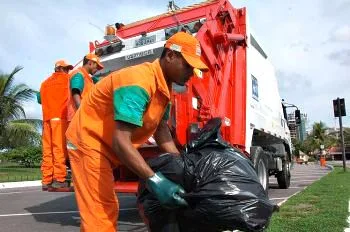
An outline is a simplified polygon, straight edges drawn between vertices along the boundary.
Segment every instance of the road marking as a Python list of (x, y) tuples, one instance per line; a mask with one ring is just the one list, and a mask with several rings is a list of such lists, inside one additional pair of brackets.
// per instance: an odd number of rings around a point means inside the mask
[(294, 176), (319, 176), (323, 174), (316, 174), (314, 173), (310, 174), (304, 173), (306, 174), (299, 173), (297, 174), (292, 174), (292, 178)]
[(290, 182), (296, 183), (297, 181), (297, 183), (310, 182), (314, 182), (320, 180), (318, 179), (314, 180), (316, 179), (312, 180), (296, 180), (298, 181), (291, 180)]
[(300, 177), (292, 177), (291, 181), (292, 180), (296, 180), (294, 179), (299, 180), (297, 179), (306, 180), (317, 180), (321, 178), (321, 176), (319, 177), (310, 178)]
[(118, 224), (123, 225), (138, 226), (145, 226), (145, 224), (141, 222), (142, 223), (138, 222), (140, 223), (136, 222), (130, 222), (122, 221), (118, 221)]
[[(311, 182), (315, 182), (319, 180), (320, 179), (314, 179), (312, 180), (292, 180), (289, 182), (294, 183), (298, 183)], [(276, 182), (270, 182), (270, 184), (279, 184)]]
[[(121, 225), (137, 226), (145, 226), (145, 224), (141, 222), (140, 223), (136, 222), (130, 222), (122, 221), (118, 220), (118, 224)], [(81, 221), (81, 217), (79, 216), (72, 216), (72, 219), (77, 221)]]
[(4, 214), (0, 215), (0, 217), (4, 217), (21, 216), (25, 216), (38, 215), (42, 215), (59, 214), (66, 214), (77, 213), (80, 211), (63, 211), (61, 212), (45, 212), (31, 213), (27, 213), (11, 214)]
[(302, 172), (298, 173), (292, 173), (292, 176), (297, 175), (325, 175), (329, 173), (330, 172), (313, 172), (309, 174), (308, 173), (308, 172), (303, 173), (305, 172)]
[[(0, 217), (6, 217), (21, 216), (25, 216), (40, 215), (44, 215), (61, 214), (70, 214), (79, 213), (79, 211), (59, 211), (55, 212), (45, 212), (31, 213), (27, 213), (11, 214), (0, 214)], [(126, 211), (139, 210), (136, 208), (127, 208), (123, 209), (118, 210), (120, 211)]]
[(280, 198), (271, 198), (268, 200), (283, 200), (289, 198), (287, 197), (284, 197)]
[(0, 183), (0, 189), (16, 188), (27, 187), (35, 187), (40, 186), (42, 185), (41, 180), (36, 180), (38, 181), (31, 181), (15, 182), (10, 182)]
[(38, 192), (42, 192), (42, 190), (34, 190), (32, 191), (15, 192), (1, 192), (0, 195), (13, 194), (27, 193)]
[[(27, 193), (40, 192), (46, 193), (46, 191), (38, 190), (32, 190), (28, 191), (22, 191), (6, 192), (0, 192), (0, 195), (5, 195), (18, 194), (25, 193), (23, 194)], [(128, 195), (124, 195), (122, 196), (118, 196), (119, 199), (124, 198), (136, 198), (136, 196), (134, 195), (126, 196)], [(69, 193), (73, 193), (74, 195), (74, 192), (66, 192)]]

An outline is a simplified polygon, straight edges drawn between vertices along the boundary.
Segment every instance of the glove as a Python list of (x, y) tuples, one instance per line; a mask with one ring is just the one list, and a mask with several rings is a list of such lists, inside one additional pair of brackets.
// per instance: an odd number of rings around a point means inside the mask
[(188, 206), (187, 202), (178, 194), (184, 194), (185, 192), (183, 188), (179, 185), (178, 185), (164, 177), (162, 173), (158, 172), (153, 176), (151, 177), (146, 180), (146, 186), (148, 190), (156, 196), (156, 197), (164, 207), (169, 208), (176, 208), (184, 206)]
[(41, 95), (39, 91), (35, 91), (34, 89), (35, 96), (36, 94), (37, 103), (41, 104)]

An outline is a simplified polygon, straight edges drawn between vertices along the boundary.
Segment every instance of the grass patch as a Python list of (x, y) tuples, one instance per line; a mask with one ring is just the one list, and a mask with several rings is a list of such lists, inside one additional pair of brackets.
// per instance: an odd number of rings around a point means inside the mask
[(316, 182), (300, 193), (292, 197), (281, 207), (280, 212), (274, 214), (270, 223), (270, 225), (266, 232), (307, 232), (311, 231), (318, 232), (343, 232), (344, 228), (348, 227), (347, 219), (348, 215), (348, 208), (350, 196), (350, 168), (344, 173), (342, 168), (335, 168), (331, 173)]
[(26, 168), (14, 163), (2, 163), (0, 166), (0, 182), (5, 182), (24, 181), (41, 180), (41, 173), (40, 168), (36, 167), (37, 168)]

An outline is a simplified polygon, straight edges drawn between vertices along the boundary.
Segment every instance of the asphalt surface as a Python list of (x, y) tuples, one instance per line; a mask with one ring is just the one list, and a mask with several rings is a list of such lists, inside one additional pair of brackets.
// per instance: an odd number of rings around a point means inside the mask
[[(61, 193), (43, 192), (39, 187), (27, 187), (29, 188), (7, 189), (0, 190), (0, 232), (25, 232), (27, 231), (38, 232), (48, 231), (55, 232), (67, 231), (78, 232), (80, 221), (79, 215), (74, 197), (74, 193)], [(295, 165), (292, 170), (291, 188), (287, 189), (279, 189), (275, 178), (270, 176), (270, 183), (269, 196), (272, 201), (277, 204), (283, 203), (291, 196), (299, 192), (312, 183), (328, 173), (331, 170), (312, 164), (307, 165)], [(132, 231), (136, 232), (147, 231), (146, 228), (138, 214), (136, 206), (136, 197), (131, 194), (118, 194), (120, 205), (120, 215), (118, 225), (118, 231)]]

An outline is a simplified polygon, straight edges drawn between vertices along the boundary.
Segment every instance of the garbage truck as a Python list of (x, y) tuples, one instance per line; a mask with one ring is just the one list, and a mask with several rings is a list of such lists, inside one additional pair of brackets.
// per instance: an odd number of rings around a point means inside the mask
[[(172, 0), (169, 4), (168, 11), (163, 14), (125, 25), (121, 22), (106, 26), (106, 32), (103, 39), (90, 42), (90, 50), (99, 56), (105, 68), (97, 74), (100, 79), (117, 70), (130, 66), (152, 61), (160, 57), (166, 40), (176, 32), (183, 31), (190, 33), (200, 41), (202, 51), (203, 61), (209, 66), (209, 71), (205, 73), (198, 72), (185, 86), (172, 85), (172, 104), (170, 118), (168, 124), (176, 144), (180, 147), (187, 143), (203, 126), (210, 118), (217, 117), (223, 118), (221, 132), (223, 138), (233, 146), (242, 150), (253, 163), (261, 183), (265, 190), (269, 190), (269, 176), (276, 176), (279, 187), (285, 189), (290, 186), (291, 173), (292, 149), (290, 133), (288, 126), (285, 109), (281, 101), (274, 67), (250, 26), (248, 18), (248, 12), (246, 8), (234, 8), (228, 0), (211, 0), (181, 8), (177, 7)], [(115, 170), (115, 192), (137, 193), (138, 179), (127, 167), (122, 166)], [(139, 150), (145, 159), (161, 154), (152, 136)]]

